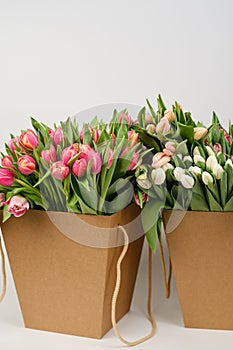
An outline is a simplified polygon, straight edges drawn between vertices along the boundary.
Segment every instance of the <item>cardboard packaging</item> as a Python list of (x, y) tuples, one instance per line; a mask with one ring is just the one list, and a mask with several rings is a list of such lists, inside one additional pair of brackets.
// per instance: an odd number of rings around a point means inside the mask
[[(122, 282), (117, 304), (117, 321), (129, 311), (144, 239), (140, 216), (140, 210), (135, 205), (131, 205), (122, 211), (110, 216), (99, 216), (79, 215), (67, 213), (49, 213), (37, 210), (30, 210), (21, 218), (10, 218), (6, 223), (2, 224), (2, 231), (9, 260), (26, 328), (36, 329), (95, 338), (101, 338), (112, 327), (111, 320), (111, 302), (116, 280), (116, 264), (122, 249), (119, 230), (116, 225), (122, 225), (126, 228), (130, 238), (129, 248), (122, 264)], [(89, 238), (86, 245), (82, 244), (85, 238), (81, 231), (82, 226), (89, 228), (86, 234)], [(102, 243), (98, 236), (98, 231), (102, 237)], [(64, 236), (64, 227), (67, 231)]]
[(186, 212), (164, 210), (163, 216), (167, 241), (178, 294), (183, 315), (185, 327), (229, 330), (233, 330), (233, 220), (233, 212), (198, 212), (194, 211)]

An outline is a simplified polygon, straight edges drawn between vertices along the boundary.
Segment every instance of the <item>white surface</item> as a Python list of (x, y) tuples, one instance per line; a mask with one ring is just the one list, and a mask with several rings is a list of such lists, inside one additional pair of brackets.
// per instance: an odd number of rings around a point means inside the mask
[[(186, 329), (183, 326), (182, 316), (173, 280), (172, 287), (171, 299), (166, 300), (162, 284), (162, 278), (160, 265), (159, 254), (155, 254), (153, 265), (154, 270), (153, 313), (157, 322), (157, 332), (154, 338), (136, 347), (138, 349), (154, 349), (169, 350), (182, 349), (195, 350), (198, 348), (206, 350), (218, 350), (224, 348), (224, 350), (232, 350), (233, 338), (233, 332), (229, 331), (218, 331), (208, 330)], [(8, 279), (7, 296), (0, 308), (0, 348), (4, 350), (37, 350), (54, 348), (57, 350), (73, 350), (77, 349), (98, 350), (120, 349), (125, 346), (118, 341), (112, 329), (102, 340), (97, 340), (32, 330), (24, 329), (22, 320), (15, 291), (9, 270), (7, 271)], [(119, 323), (119, 328), (123, 336), (129, 340), (134, 340), (146, 334), (150, 331), (150, 326), (149, 322), (146, 318), (147, 280), (147, 248), (145, 244), (141, 262), (131, 311)]]
[[(146, 97), (153, 99), (161, 92), (168, 106), (176, 99), (183, 105), (184, 109), (193, 111), (195, 117), (209, 123), (213, 109), (220, 115), (225, 124), (232, 118), (233, 51), (232, 46), (233, 24), (232, 20), (233, 2), (229, 0), (197, 0), (193, 1), (181, 0), (140, 0), (97, 1), (85, 0), (36, 0), (6, 1), (0, 0), (0, 35), (1, 39), (0, 66), (0, 147), (7, 140), (9, 133), (16, 133), (29, 126), (29, 115), (51, 124), (90, 107), (106, 103), (117, 103), (143, 105)], [(158, 257), (155, 257), (155, 290), (153, 303), (158, 329), (156, 337), (142, 345), (138, 349), (180, 350), (201, 348), (206, 350), (233, 349), (233, 332), (193, 330), (183, 328), (181, 315), (174, 285), (172, 289), (172, 298), (168, 301), (164, 299)], [(0, 308), (0, 348), (4, 350), (51, 349), (63, 350), (82, 349), (116, 349), (122, 347), (111, 331), (100, 341), (27, 330), (23, 326), (13, 285), (8, 270), (8, 281), (7, 296)], [(131, 340), (145, 334), (149, 329), (149, 323), (145, 320), (146, 294), (146, 256), (144, 253), (134, 299), (133, 311), (120, 322), (122, 333)]]

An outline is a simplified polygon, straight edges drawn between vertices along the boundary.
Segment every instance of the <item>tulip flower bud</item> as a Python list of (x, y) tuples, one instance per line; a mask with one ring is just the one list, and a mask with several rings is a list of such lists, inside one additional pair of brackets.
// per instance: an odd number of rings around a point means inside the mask
[(213, 173), (213, 170), (216, 164), (217, 166), (218, 162), (214, 154), (213, 156), (209, 156), (207, 159), (206, 163), (206, 167), (212, 171)]
[(163, 167), (165, 164), (169, 163), (171, 159), (170, 157), (165, 155), (165, 153), (161, 152), (157, 152), (159, 153), (156, 153), (153, 157), (152, 167), (155, 168)]
[(56, 160), (56, 147), (55, 149), (54, 145), (51, 145), (49, 150), (42, 150), (41, 153), (41, 157), (49, 166), (50, 162), (55, 162)]
[(6, 156), (2, 158), (1, 162), (2, 166), (10, 169), (13, 169), (13, 162), (11, 157), (10, 156)]
[(140, 175), (136, 180), (139, 186), (144, 189), (149, 189), (152, 185), (150, 181), (147, 177), (145, 178), (140, 178)]
[(167, 120), (164, 116), (156, 126), (156, 132), (159, 133), (163, 134), (163, 135), (167, 134), (170, 130), (170, 125), (168, 120)]
[(220, 180), (224, 171), (221, 165), (217, 163), (214, 167), (213, 170), (213, 174), (215, 175), (216, 179)]
[(80, 153), (80, 158), (84, 158), (87, 159), (89, 154), (89, 153), (93, 151), (90, 145), (88, 144), (82, 144), (81, 146), (80, 144), (79, 151), (81, 154)]
[(12, 153), (15, 154), (16, 150), (16, 145), (18, 149), (19, 148), (20, 151), (23, 151), (22, 147), (19, 142), (19, 138), (14, 138), (10, 140), (8, 144), (9, 147)]
[(139, 164), (139, 154), (138, 152), (134, 152), (132, 158), (132, 159), (129, 166), (128, 167), (128, 171), (135, 170), (136, 168)]
[(222, 148), (221, 144), (218, 143), (213, 146), (216, 153), (218, 154), (222, 152)]
[(184, 188), (189, 189), (193, 188), (195, 182), (194, 181), (193, 177), (192, 177), (188, 175), (184, 174), (181, 178), (181, 181), (180, 181)]
[(99, 153), (92, 150), (93, 151), (89, 152), (87, 159), (87, 162), (91, 161), (91, 172), (92, 174), (96, 174), (100, 173), (102, 166), (102, 162), (101, 157)]
[(156, 132), (156, 128), (155, 124), (148, 124), (146, 127), (146, 131), (152, 134), (154, 134)]
[(25, 198), (21, 196), (13, 196), (10, 201), (7, 209), (8, 213), (12, 214), (16, 217), (20, 217), (26, 213), (26, 212), (29, 208), (29, 204)]
[(189, 171), (195, 175), (197, 176), (202, 174), (202, 169), (197, 166), (190, 166)]
[(39, 141), (38, 137), (33, 130), (28, 129), (28, 130), (23, 133), (19, 138), (19, 142), (21, 146), (22, 146), (26, 149), (31, 151), (35, 148), (38, 147)]
[(73, 173), (78, 177), (83, 177), (85, 175), (87, 167), (87, 162), (85, 158), (81, 158), (81, 159), (76, 160), (73, 165), (72, 168)]
[(205, 164), (205, 160), (202, 156), (198, 155), (194, 155), (194, 163), (197, 164), (199, 162)]
[(129, 127), (132, 123), (132, 120), (130, 116), (129, 117), (128, 113), (122, 113), (119, 118), (119, 123), (122, 124), (124, 120), (128, 125)]
[(202, 174), (202, 180), (205, 185), (208, 185), (209, 183), (213, 183), (213, 177), (206, 171), (205, 170)]
[(194, 130), (194, 138), (195, 140), (199, 140), (203, 138), (207, 135), (208, 131), (209, 130), (203, 127), (195, 127)]
[(164, 171), (165, 172), (170, 169), (174, 169), (174, 166), (170, 163), (168, 163), (163, 166), (162, 167), (162, 168)]
[(170, 122), (175, 120), (175, 116), (173, 112), (170, 110), (166, 110), (164, 113), (164, 118), (165, 118)]
[(138, 140), (138, 135), (134, 130), (130, 130), (129, 132), (128, 130), (128, 139), (130, 142), (130, 146), (132, 147), (137, 144)]
[(233, 164), (231, 159), (228, 159), (226, 162), (226, 166), (227, 164), (230, 165), (233, 169)]
[(199, 150), (197, 145), (196, 147), (195, 145), (195, 147), (193, 151), (193, 156), (197, 155), (201, 155)]
[(0, 184), (1, 186), (5, 186), (9, 187), (13, 184), (14, 180), (14, 174), (12, 170), (4, 168), (5, 169), (0, 169)]
[(231, 142), (231, 137), (225, 130), (224, 132), (224, 137), (228, 144), (229, 143)]
[(2, 207), (5, 203), (5, 193), (0, 193), (0, 207)]
[(166, 175), (163, 169), (161, 168), (157, 168), (152, 170), (151, 175), (152, 180), (155, 185), (161, 185), (165, 182), (166, 178)]
[(193, 162), (193, 160), (191, 156), (184, 156), (183, 161), (184, 162), (194, 163)]
[(215, 152), (213, 150), (210, 146), (206, 146), (207, 152), (209, 156), (215, 156)]
[(66, 148), (62, 151), (62, 160), (63, 164), (68, 165), (68, 164), (72, 158), (76, 156), (78, 152), (77, 151), (76, 149), (71, 146), (70, 146)]
[(171, 141), (167, 142), (166, 141), (165, 148), (164, 150), (163, 148), (163, 153), (168, 156), (173, 156), (176, 150), (176, 144), (173, 142), (169, 142)]
[(174, 170), (174, 177), (175, 177), (177, 181), (181, 181), (181, 180), (185, 173), (184, 169), (180, 167), (176, 167)]
[(145, 121), (146, 125), (151, 124), (155, 123), (154, 122), (153, 118), (151, 114), (147, 113), (145, 117)]
[(69, 175), (69, 171), (70, 171), (68, 166), (64, 165), (62, 161), (58, 161), (54, 163), (50, 168), (51, 173), (53, 177), (59, 180), (63, 180)]
[(25, 156), (20, 157), (17, 162), (18, 168), (21, 173), (25, 175), (28, 175), (34, 172), (36, 166), (36, 162), (35, 161), (32, 157), (28, 155), (23, 155)]
[[(137, 193), (134, 193), (134, 200), (136, 204), (136, 205), (140, 206), (140, 203), (139, 198)], [(142, 192), (142, 203), (143, 203), (147, 202), (148, 198), (148, 195), (146, 193)]]
[(111, 169), (109, 168), (113, 165), (112, 164), (114, 157), (114, 153), (112, 149), (110, 147), (108, 154), (108, 156), (107, 169)]

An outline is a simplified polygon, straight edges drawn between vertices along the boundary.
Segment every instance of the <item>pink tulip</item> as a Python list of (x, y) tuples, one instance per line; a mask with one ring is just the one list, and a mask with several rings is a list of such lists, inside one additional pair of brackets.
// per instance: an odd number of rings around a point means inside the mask
[(131, 170), (133, 170), (137, 167), (139, 158), (139, 154), (138, 152), (134, 152), (133, 155), (131, 162), (128, 168), (129, 172)]
[(12, 153), (15, 154), (16, 149), (16, 145), (18, 147), (20, 151), (23, 151), (22, 147), (19, 142), (19, 138), (14, 138), (10, 140), (8, 144), (9, 147)]
[(108, 155), (107, 169), (111, 169), (110, 168), (112, 165), (114, 157), (114, 153), (112, 149), (110, 147)]
[(134, 130), (130, 130), (129, 132), (128, 130), (128, 139), (131, 143), (131, 147), (132, 147), (137, 144), (138, 140), (138, 135)]
[(2, 207), (5, 203), (5, 194), (4, 193), (0, 193), (0, 207)]
[(53, 140), (54, 144), (56, 145), (60, 145), (61, 142), (63, 138), (63, 131), (61, 127), (60, 127), (56, 129), (54, 133)]
[(165, 149), (163, 149), (163, 153), (168, 156), (173, 156), (176, 150), (176, 146), (174, 142), (167, 142), (165, 145)]
[(213, 146), (213, 147), (215, 151), (217, 154), (222, 152), (222, 148), (221, 144), (218, 143)]
[(10, 187), (13, 184), (14, 180), (14, 174), (12, 170), (4, 168), (5, 169), (0, 169), (0, 185), (2, 186), (6, 186)]
[(63, 164), (67, 165), (72, 158), (76, 156), (78, 152), (77, 151), (74, 147), (71, 146), (66, 148), (62, 151), (62, 160)]
[(83, 177), (85, 175), (87, 167), (87, 162), (85, 158), (81, 158), (81, 159), (76, 160), (73, 165), (72, 168), (73, 173), (78, 177)]
[(8, 207), (8, 213), (12, 214), (16, 217), (20, 217), (26, 213), (26, 212), (29, 208), (29, 204), (25, 198), (21, 196), (13, 196), (10, 200)]
[(159, 168), (165, 165), (170, 162), (171, 158), (168, 156), (163, 152), (159, 152), (157, 153), (153, 156), (153, 158), (152, 167), (155, 168)]
[(57, 161), (51, 166), (50, 170), (53, 177), (59, 180), (64, 180), (69, 174), (70, 169), (69, 168), (68, 166), (64, 165), (62, 161)]
[(99, 139), (101, 134), (101, 130), (98, 129), (94, 129), (92, 133), (93, 135), (93, 139), (94, 143), (97, 143)]
[(42, 150), (41, 153), (41, 157), (49, 166), (50, 162), (55, 162), (56, 160), (56, 147), (55, 149), (54, 145), (51, 145), (49, 150)]
[(35, 161), (32, 157), (28, 155), (24, 155), (19, 158), (17, 162), (18, 168), (21, 173), (25, 175), (28, 175), (34, 172), (36, 166), (36, 162)]
[(130, 116), (129, 117), (128, 113), (122, 113), (119, 118), (119, 121), (121, 125), (124, 119), (124, 122), (125, 120), (128, 125), (129, 127), (132, 123), (132, 120)]
[[(140, 206), (140, 203), (139, 198), (137, 193), (134, 193), (134, 200), (136, 204), (136, 205)], [(142, 195), (142, 203), (146, 203), (148, 199), (148, 195), (147, 194), (143, 192)]]
[(101, 157), (99, 153), (94, 151), (90, 151), (92, 152), (89, 152), (87, 159), (88, 162), (91, 161), (91, 172), (92, 174), (96, 174), (100, 173), (102, 165), (102, 162)]
[(79, 151), (80, 153), (81, 151), (80, 158), (84, 158), (86, 159), (88, 158), (88, 154), (93, 151), (90, 145), (88, 144), (82, 144), (81, 146), (80, 144)]
[(116, 141), (116, 136), (113, 131), (111, 135), (112, 141), (112, 145), (114, 148)]
[(50, 137), (52, 141), (55, 146), (60, 145), (61, 142), (63, 138), (63, 131), (61, 127), (58, 127), (58, 128), (54, 130), (56, 131), (50, 130), (52, 129), (48, 130), (48, 132)]
[(229, 143), (231, 142), (231, 137), (225, 130), (224, 132), (224, 136), (226, 141)]
[(38, 147), (39, 141), (38, 137), (33, 130), (28, 129), (28, 130), (23, 133), (19, 138), (19, 141), (20, 145), (24, 147), (25, 149), (33, 151), (32, 150), (37, 147)]
[(164, 116), (156, 126), (156, 131), (157, 133), (166, 134), (170, 131), (170, 125), (168, 120), (167, 120)]
[(2, 166), (8, 168), (13, 169), (13, 162), (11, 157), (10, 156), (6, 156), (2, 158), (1, 162)]

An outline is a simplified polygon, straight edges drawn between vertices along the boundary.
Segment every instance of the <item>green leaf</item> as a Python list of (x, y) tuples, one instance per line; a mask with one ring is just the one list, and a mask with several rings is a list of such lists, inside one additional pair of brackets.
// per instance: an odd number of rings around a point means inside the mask
[(179, 123), (177, 123), (177, 131), (175, 137), (181, 140), (187, 140), (188, 145), (191, 149), (192, 144), (193, 146), (194, 138), (194, 130), (193, 126), (189, 126)]
[(3, 207), (3, 221), (1, 222), (5, 223), (11, 216), (11, 214), (7, 212), (8, 207), (9, 206), (5, 205)]
[(225, 212), (229, 211), (233, 211), (233, 195), (228, 202), (226, 204), (224, 208), (224, 211), (227, 211)]
[(152, 251), (155, 252), (156, 248), (157, 232), (157, 225), (155, 224), (145, 233), (148, 244)]
[(111, 202), (105, 203), (105, 209), (107, 213), (114, 213), (118, 212), (128, 206), (132, 201), (134, 192), (133, 185), (129, 182), (128, 181), (128, 186), (121, 192), (119, 193), (118, 191), (118, 194)]
[(210, 211), (211, 211), (215, 212), (213, 211), (219, 212), (223, 211), (223, 210), (219, 203), (216, 201), (211, 192), (208, 188), (207, 186), (206, 188), (206, 194), (210, 209)]
[(220, 192), (222, 207), (225, 207), (228, 195), (230, 193), (228, 187), (228, 176), (226, 171), (225, 170), (222, 174), (220, 181), (219, 179), (220, 188)]

